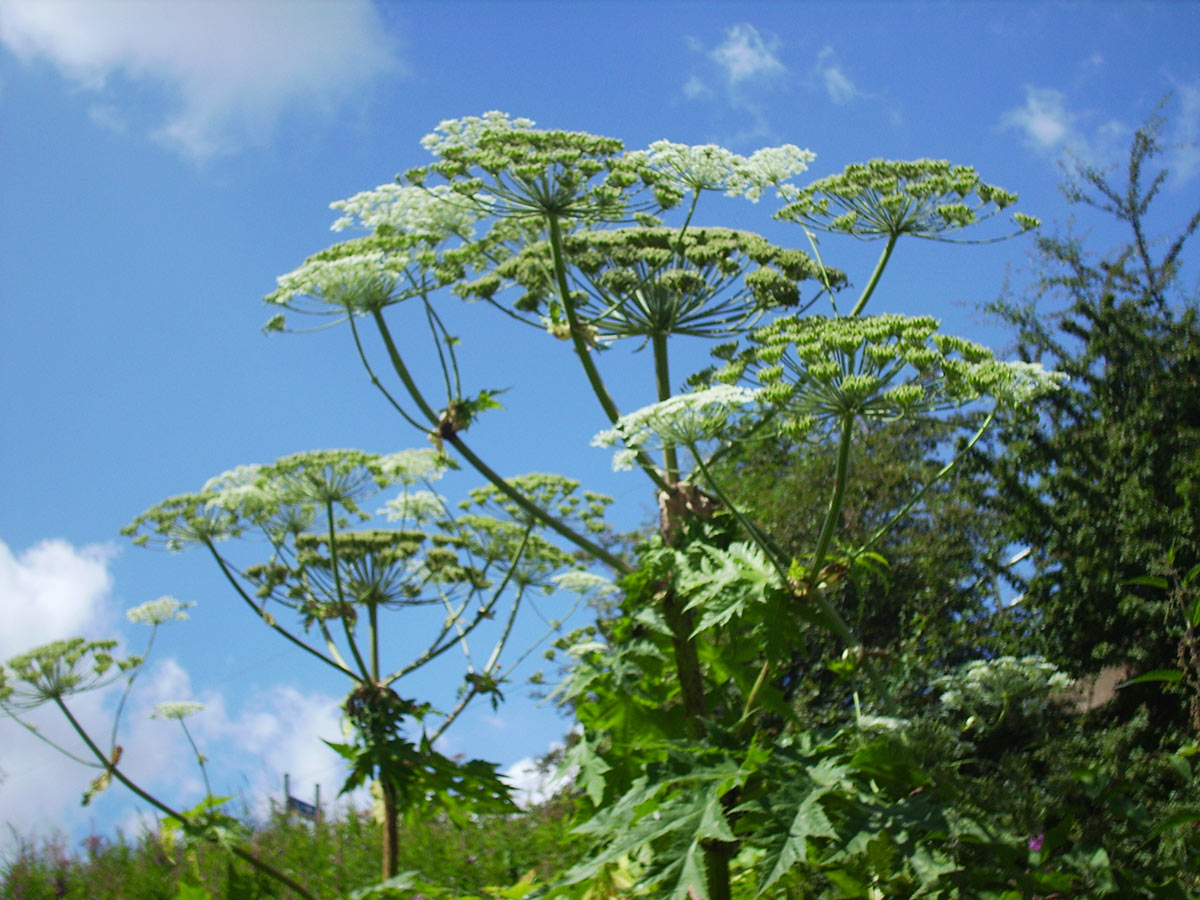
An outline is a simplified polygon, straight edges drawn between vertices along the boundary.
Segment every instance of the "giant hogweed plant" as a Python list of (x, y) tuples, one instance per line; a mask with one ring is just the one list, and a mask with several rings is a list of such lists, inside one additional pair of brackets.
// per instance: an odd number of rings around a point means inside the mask
[[(736, 891), (795, 893), (830, 878), (851, 896), (946, 890), (964, 867), (963, 834), (916, 765), (888, 690), (885, 661), (859, 640), (827, 595), (830, 585), (879, 560), (872, 549), (892, 523), (856, 548), (837, 541), (841, 506), (854, 466), (855, 437), (863, 422), (980, 406), (982, 426), (963, 440), (959, 456), (977, 441), (999, 407), (1019, 407), (1057, 381), (1037, 366), (1000, 363), (984, 347), (939, 333), (932, 318), (864, 314), (901, 237), (969, 243), (978, 225), (1010, 208), (1016, 196), (983, 182), (972, 169), (939, 161), (873, 162), (805, 186), (796, 185), (813, 155), (788, 144), (743, 157), (719, 147), (660, 143), (629, 153), (617, 141), (588, 134), (536, 129), (530, 121), (492, 114), (442, 123), (424, 142), (434, 161), (335, 207), (368, 233), (317, 254), (281, 280), (268, 302), (284, 309), (267, 324), (272, 331), (296, 329), (296, 314), (315, 313), (344, 322), (367, 375), (389, 405), (440, 449), (480, 472), (509, 511), (615, 575), (620, 591), (603, 621), (558, 642), (569, 664), (557, 694), (584, 728), (568, 759), (592, 807), (578, 829), (594, 838), (593, 853), (546, 890), (558, 896), (644, 895), (725, 900)], [(496, 404), (497, 390), (464, 386), (456, 356), (462, 349), (436, 312), (442, 292), (485, 303), (512, 322), (569, 342), (603, 426), (594, 443), (616, 448), (615, 466), (640, 471), (659, 500), (660, 528), (630, 556), (616, 553), (488, 465), (466, 434), (475, 418)], [(795, 440), (832, 440), (837, 447), (836, 473), (817, 544), (803, 557), (786, 556), (730, 498), (712, 463), (733, 443), (781, 433)], [(854, 727), (833, 735), (812, 733), (781, 680), (800, 628), (826, 628), (843, 640), (847, 699), (860, 711)], [(777, 218), (798, 224), (796, 247), (778, 247), (761, 235), (701, 224), (705, 195), (782, 199)], [(821, 258), (822, 231), (885, 242), (878, 263), (847, 314), (839, 314), (838, 296), (850, 279)], [(644, 408), (623, 414), (611, 388), (605, 350), (630, 339), (650, 352)], [(399, 341), (400, 303), (426, 320), (442, 367), (440, 374), (415, 371), (413, 344)], [(679, 379), (673, 354), (681, 339), (714, 341), (715, 366)], [(1037, 221), (1017, 213), (1013, 234), (1033, 228)], [(825, 299), (833, 315), (812, 312)], [(921, 501), (918, 491), (896, 521)]]
[[(546, 584), (593, 585), (587, 566), (610, 570), (620, 591), (602, 621), (557, 642), (570, 663), (557, 693), (583, 726), (568, 759), (590, 805), (578, 827), (595, 841), (589, 856), (543, 891), (562, 897), (645, 896), (725, 900), (737, 893), (800, 896), (816, 885), (834, 884), (847, 896), (945, 895), (963, 872), (970, 843), (1007, 846), (982, 826), (965, 826), (919, 766), (888, 690), (887, 661), (862, 644), (826, 594), (832, 585), (879, 561), (872, 548), (889, 526), (856, 548), (838, 542), (838, 524), (859, 428), (866, 419), (932, 415), (966, 405), (984, 407), (982, 426), (958, 452), (976, 442), (998, 407), (1018, 407), (1056, 382), (1038, 367), (1002, 363), (976, 344), (940, 334), (929, 317), (864, 315), (901, 236), (951, 242), (1012, 206), (1016, 196), (981, 181), (972, 169), (939, 161), (873, 162), (802, 187), (796, 183), (814, 156), (790, 144), (742, 156), (716, 146), (691, 147), (665, 141), (628, 153), (619, 141), (584, 133), (536, 129), (531, 121), (491, 113), (443, 123), (422, 142), (434, 159), (389, 184), (334, 204), (337, 229), (359, 227), (367, 232), (316, 254), (278, 281), (268, 331), (300, 330), (303, 315), (346, 328), (358, 359), (385, 403), (429, 442), (438, 465), (466, 464), (488, 481), (472, 498), (493, 513), (452, 516), (447, 504), (410, 491), (396, 509), (429, 514), (401, 529), (351, 530), (366, 485), (393, 483), (404, 463), (353, 453), (308, 454), (221, 477), (200, 493), (169, 500), (134, 522), (133, 534), (207, 548), (254, 616), (354, 683), (345, 707), (358, 743), (338, 748), (352, 764), (352, 783), (374, 777), (399, 806), (418, 794), (457, 804), (466, 796), (495, 796), (489, 773), (463, 772), (435, 758), (427, 739), (413, 744), (399, 724), (430, 713), (390, 687), (409, 670), (382, 666), (377, 644), (383, 619), (427, 599), (443, 605), (446, 625), (418, 663), (458, 642), (508, 594), (513, 615), (523, 589)], [(616, 447), (615, 466), (640, 471), (659, 501), (659, 532), (626, 555), (603, 538), (603, 501), (554, 476), (504, 477), (466, 436), (477, 417), (500, 406), (495, 387), (468, 384), (457, 359), (463, 348), (439, 310), (453, 296), (486, 304), (504, 320), (568, 341), (598, 410), (597, 444)], [(815, 546), (805, 556), (786, 556), (732, 500), (713, 463), (734, 443), (781, 433), (797, 441), (833, 440), (837, 448), (833, 485)], [(801, 629), (826, 628), (846, 645), (838, 664), (857, 717), (839, 733), (815, 733), (790, 696), (784, 670)], [(779, 247), (757, 234), (698, 224), (713, 193), (784, 202), (775, 217), (798, 225), (796, 247)], [(824, 261), (819, 236), (825, 232), (885, 242), (879, 261), (853, 304), (837, 302), (850, 278)], [(609, 386), (605, 350), (629, 338), (651, 352), (643, 409), (623, 414)], [(239, 567), (220, 552), (217, 542), (252, 530), (266, 536), (269, 558)], [(714, 341), (715, 366), (679, 379), (672, 355), (681, 339)], [(468, 670), (465, 696), (498, 695), (505, 671), (492, 667)], [(418, 370), (414, 321), (426, 326), (438, 369)], [(401, 892), (403, 879), (390, 878), (377, 893)], [(1037, 224), (1018, 212), (1013, 234)]]

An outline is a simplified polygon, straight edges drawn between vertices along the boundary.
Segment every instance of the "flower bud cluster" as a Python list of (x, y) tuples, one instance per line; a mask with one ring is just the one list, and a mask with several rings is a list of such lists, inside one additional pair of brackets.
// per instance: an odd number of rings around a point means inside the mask
[[(843, 272), (822, 268), (803, 251), (778, 247), (755, 233), (720, 228), (692, 228), (682, 232), (660, 227), (576, 231), (563, 237), (564, 250), (585, 289), (572, 295), (577, 315), (603, 341), (626, 337), (684, 335), (717, 338), (739, 333), (767, 309), (801, 303), (800, 284), (808, 279), (839, 286), (846, 281)], [(491, 275), (468, 288), (490, 297), (507, 281), (526, 289), (515, 305), (529, 311), (547, 308), (550, 327), (561, 325), (553, 304), (558, 300), (549, 242), (539, 241), (497, 266)]]
[(843, 420), (854, 416), (889, 419), (953, 408), (986, 396), (1016, 408), (1062, 384), (1062, 376), (1044, 371), (1038, 364), (998, 362), (987, 348), (961, 338), (936, 333), (938, 321), (928, 316), (911, 317), (889, 314), (871, 317), (791, 317), (780, 319), (751, 333), (749, 346), (739, 352), (732, 343), (716, 347), (713, 354), (727, 363), (710, 377), (717, 382), (731, 385), (745, 380), (759, 387), (761, 400), (782, 410), (781, 426), (792, 437), (801, 437), (823, 420)]
[[(1017, 195), (981, 181), (972, 166), (953, 166), (946, 160), (893, 161), (877, 159), (864, 164), (851, 164), (841, 173), (818, 180), (802, 190), (776, 216), (781, 219), (797, 222), (817, 230), (845, 233), (865, 239), (907, 235), (928, 239), (948, 239), (951, 235), (994, 216), (1017, 201)], [(1037, 219), (1017, 212), (1013, 217), (1021, 232), (1040, 226)]]

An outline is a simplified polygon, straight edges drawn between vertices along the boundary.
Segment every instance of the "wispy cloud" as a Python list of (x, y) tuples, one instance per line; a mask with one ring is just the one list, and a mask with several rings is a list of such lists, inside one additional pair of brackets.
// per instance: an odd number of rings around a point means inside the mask
[(845, 72), (832, 46), (825, 46), (819, 51), (814, 71), (830, 101), (839, 105), (845, 104), (864, 95)]
[(47, 59), (80, 88), (102, 95), (93, 118), (109, 128), (132, 112), (132, 100), (123, 97), (114, 75), (162, 91), (170, 107), (150, 129), (153, 137), (198, 162), (267, 141), (281, 115), (289, 109), (326, 110), (379, 74), (402, 68), (385, 42), (378, 15), (369, 0), (318, 2), (311, 0), (258, 0), (254, 2), (134, 2), (130, 0), (0, 0), (0, 41), (23, 60)]
[(1001, 121), (1003, 127), (1020, 131), (1031, 145), (1040, 151), (1054, 151), (1060, 148), (1072, 138), (1079, 139), (1075, 127), (1077, 116), (1067, 109), (1066, 98), (1062, 92), (1054, 89), (1027, 86), (1025, 90), (1025, 102), (1023, 106), (1011, 109), (1004, 114)]
[(1029, 147), (1040, 154), (1058, 161), (1066, 154), (1090, 166), (1102, 167), (1111, 164), (1124, 153), (1131, 131), (1127, 125), (1117, 119), (1105, 118), (1096, 110), (1081, 112), (1072, 108), (1067, 94), (1060, 90), (1026, 85), (1024, 105), (1007, 110), (1001, 117), (999, 127), (1003, 130), (1014, 130), (1020, 133)]
[(738, 23), (727, 28), (721, 41), (711, 48), (695, 37), (685, 39), (690, 49), (704, 55), (706, 72), (702, 75), (691, 73), (681, 89), (687, 100), (721, 104), (743, 117), (748, 117), (752, 124), (727, 141), (733, 144), (770, 135), (772, 131), (761, 99), (763, 92), (774, 88), (786, 78), (788, 70), (778, 57), (780, 42), (776, 36), (762, 33), (750, 23)]
[(764, 38), (754, 26), (747, 23), (742, 23), (733, 26), (727, 30), (725, 40), (710, 52), (710, 57), (722, 68), (729, 83), (735, 85), (754, 80), (769, 80), (786, 74), (787, 70), (774, 53), (779, 45), (776, 38)]

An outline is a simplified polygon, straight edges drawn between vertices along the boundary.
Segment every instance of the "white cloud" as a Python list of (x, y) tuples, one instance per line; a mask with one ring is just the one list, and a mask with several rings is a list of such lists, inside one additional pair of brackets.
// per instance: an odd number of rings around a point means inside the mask
[(232, 770), (240, 772), (248, 784), (252, 810), (257, 814), (265, 814), (268, 797), (280, 798), (283, 774), (290, 774), (292, 794), (303, 799), (310, 799), (318, 783), (323, 787), (323, 800), (331, 800), (340, 789), (345, 776), (342, 759), (322, 741), (342, 742), (340, 699), (316, 692), (304, 693), (289, 685), (276, 685), (253, 694), (236, 716), (230, 717), (219, 695), (201, 696), (208, 708), (194, 719), (198, 737), (208, 745), (234, 747), (238, 752), (230, 761)]
[(788, 70), (776, 55), (779, 43), (777, 37), (762, 35), (752, 24), (740, 23), (726, 29), (722, 42), (710, 49), (694, 37), (684, 38), (690, 50), (704, 54), (709, 70), (707, 78), (692, 74), (682, 87), (686, 100), (721, 101), (730, 109), (751, 120), (751, 125), (725, 141), (736, 144), (773, 134), (762, 104), (756, 99), (763, 90), (775, 87)]
[(1041, 150), (1054, 150), (1060, 148), (1074, 133), (1076, 116), (1067, 109), (1065, 95), (1059, 90), (1027, 86), (1025, 90), (1025, 105), (1009, 110), (1002, 118), (1002, 126), (1020, 130), (1032, 145)]
[(401, 68), (384, 41), (380, 19), (369, 0), (258, 0), (254, 2), (135, 2), (131, 0), (0, 0), (0, 41), (24, 60), (47, 59), (81, 88), (114, 98), (116, 75), (162, 89), (173, 107), (153, 129), (154, 137), (197, 161), (266, 141), (282, 113), (290, 108), (325, 110), (376, 75)]
[(1095, 111), (1077, 112), (1070, 107), (1067, 95), (1058, 89), (1025, 86), (1025, 104), (1009, 110), (1002, 115), (999, 127), (1020, 132), (1029, 146), (1040, 153), (1058, 159), (1065, 153), (1088, 166), (1103, 168), (1120, 159), (1126, 151), (1131, 130), (1119, 120), (1107, 119), (1094, 124), (1098, 117)]
[(831, 102), (842, 105), (863, 95), (843, 70), (834, 50), (831, 46), (824, 46), (818, 54), (815, 70)]
[(91, 545), (78, 549), (63, 540), (45, 540), (17, 556), (0, 540), (0, 648), (0, 661), (45, 643), (89, 633), (110, 617), (106, 605), (113, 586), (108, 564), (117, 551), (110, 545)]
[[(543, 804), (573, 780), (574, 772), (559, 772), (555, 767), (546, 772), (540, 768), (535, 757), (527, 757), (517, 761), (502, 772), (500, 776), (512, 786), (514, 802), (522, 808)], [(562, 743), (553, 743), (549, 750), (562, 749)]]
[(775, 39), (766, 40), (753, 25), (742, 23), (733, 26), (727, 30), (725, 40), (710, 52), (709, 56), (722, 68), (730, 84), (735, 85), (753, 79), (768, 79), (786, 74), (787, 70), (774, 53), (779, 42)]

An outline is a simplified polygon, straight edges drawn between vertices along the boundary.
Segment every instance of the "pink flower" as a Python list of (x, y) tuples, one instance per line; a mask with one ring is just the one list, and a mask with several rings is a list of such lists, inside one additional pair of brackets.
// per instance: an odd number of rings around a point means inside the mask
[(1028, 842), (1028, 850), (1035, 852), (1040, 852), (1043, 846), (1044, 833), (1040, 833), (1035, 836), (1031, 837)]

